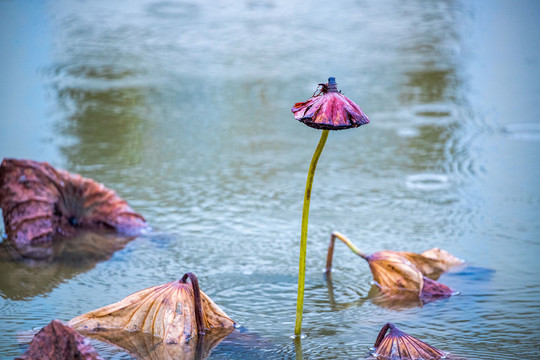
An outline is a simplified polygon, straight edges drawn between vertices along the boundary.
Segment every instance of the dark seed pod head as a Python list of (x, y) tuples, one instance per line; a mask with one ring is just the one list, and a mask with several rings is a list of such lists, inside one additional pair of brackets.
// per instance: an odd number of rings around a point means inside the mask
[(362, 111), (359, 106), (342, 94), (337, 88), (337, 84), (334, 77), (330, 77), (327, 84), (319, 84), (320, 87), (311, 98), (304, 102), (296, 103), (291, 109), (296, 119), (313, 128), (325, 130), (339, 130), (358, 127), (369, 123), (369, 119)]

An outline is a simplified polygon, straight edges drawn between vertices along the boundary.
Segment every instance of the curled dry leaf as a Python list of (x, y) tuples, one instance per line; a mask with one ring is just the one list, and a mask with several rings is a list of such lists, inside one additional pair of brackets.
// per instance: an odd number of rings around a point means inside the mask
[(447, 354), (444, 352), (431, 346), (416, 338), (401, 331), (393, 323), (388, 323), (384, 325), (379, 334), (374, 345), (375, 349), (372, 355), (378, 359), (393, 360), (403, 359), (404, 360), (431, 360), (447, 358)]
[[(443, 284), (428, 278), (410, 261), (399, 252), (389, 251), (381, 251), (368, 256), (367, 260), (373, 276), (374, 281), (383, 291), (392, 292), (395, 297), (397, 291), (406, 291), (428, 301), (441, 297), (448, 297), (455, 293), (453, 289)], [(409, 296), (405, 293), (404, 296)]]
[[(122, 330), (130, 332), (143, 332), (162, 339), (165, 344), (180, 344), (190, 339), (213, 329), (234, 329), (235, 324), (203, 291), (199, 290), (198, 283), (195, 276), (191, 273), (186, 273), (181, 280), (141, 290), (131, 295), (118, 302), (79, 316), (71, 320), (68, 324), (78, 331), (86, 334), (99, 331), (101, 337), (107, 336), (107, 330)], [(112, 336), (109, 341), (114, 342), (119, 336), (111, 332)], [(189, 277), (191, 284), (186, 281)]]
[(455, 293), (453, 289), (430, 278), (437, 278), (442, 272), (447, 271), (450, 267), (463, 264), (463, 262), (447, 252), (437, 248), (429, 250), (421, 254), (386, 250), (367, 255), (363, 253), (347, 238), (339, 232), (333, 232), (331, 238), (327, 258), (326, 272), (331, 271), (334, 246), (336, 238), (340, 239), (355, 253), (367, 261), (373, 276), (374, 281), (381, 290), (396, 299), (400, 296), (407, 298), (414, 296), (426, 302), (443, 297), (447, 297)]
[(92, 360), (102, 359), (96, 352), (87, 339), (68, 326), (63, 325), (60, 321), (54, 320), (37, 333), (32, 340), (28, 349), (23, 355), (15, 360), (31, 360), (69, 359)]
[(4, 159), (0, 167), (0, 206), (3, 213), (5, 228), (8, 237), (6, 242), (12, 256), (17, 258), (50, 259), (52, 255), (52, 248), (59, 239), (72, 237), (80, 230), (110, 230), (115, 232), (133, 235), (147, 226), (143, 217), (131, 209), (126, 201), (122, 200), (115, 192), (92, 180), (63, 170), (57, 170), (47, 163), (28, 160)]

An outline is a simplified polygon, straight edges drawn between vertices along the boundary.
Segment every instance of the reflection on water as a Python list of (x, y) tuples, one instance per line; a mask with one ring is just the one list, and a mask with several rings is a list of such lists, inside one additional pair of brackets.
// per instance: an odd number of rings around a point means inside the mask
[(82, 232), (71, 238), (57, 238), (52, 241), (53, 245), (51, 256), (44, 260), (19, 260), (19, 253), (10, 251), (8, 241), (0, 243), (0, 273), (8, 275), (0, 278), (0, 295), (5, 298), (14, 299), (27, 299), (39, 295), (46, 294), (62, 282), (90, 269), (94, 268), (97, 263), (108, 260), (117, 251), (123, 248), (130, 241), (135, 237), (126, 237), (111, 233)]
[[(534, 0), (512, 5), (504, 1), (356, 1), (311, 3), (273, 0), (250, 0), (231, 3), (135, 0), (127, 3), (46, 1), (38, 12), (27, 1), (0, 2), (0, 42), (6, 53), (21, 58), (26, 81), (4, 80), (0, 89), (11, 96), (0, 99), (0, 157), (31, 157), (92, 178), (115, 190), (149, 221), (155, 231), (135, 239), (108, 259), (74, 271), (54, 264), (42, 271), (10, 264), (1, 273), (2, 353), (11, 358), (19, 354), (16, 333), (44, 325), (54, 318), (65, 320), (112, 302), (135, 291), (190, 271), (199, 274), (203, 288), (233, 319), (272, 344), (271, 352), (258, 342), (261, 358), (361, 358), (367, 355), (381, 326), (389, 321), (413, 330), (416, 337), (472, 359), (519, 359), (523, 348), (538, 352), (538, 273), (540, 193), (537, 137), (540, 52), (532, 34), (538, 33), (540, 8)], [(322, 274), (329, 232), (346, 232), (367, 253), (384, 248), (417, 251), (438, 246), (467, 259), (472, 268), (492, 270), (443, 274), (441, 281), (461, 293), (443, 301), (397, 309), (379, 304), (370, 285), (370, 270), (344, 249), (334, 270), (333, 300)], [(300, 218), (305, 175), (319, 133), (294, 121), (289, 107), (312, 94), (315, 85), (334, 75), (341, 90), (370, 116), (371, 125), (354, 130), (331, 133), (317, 169), (310, 212), (304, 333), (308, 336), (297, 344), (289, 338), (293, 331)], [(210, 352), (210, 358), (248, 358), (238, 347), (219, 353), (226, 339)], [(128, 359), (130, 355), (104, 344), (96, 346), (105, 358)], [(20, 73), (16, 62), (2, 59), (0, 74)], [(12, 123), (30, 111), (25, 107), (38, 111), (36, 123)], [(35, 143), (20, 149), (22, 135), (12, 136), (17, 131)], [(27, 39), (40, 46), (19, 47)]]

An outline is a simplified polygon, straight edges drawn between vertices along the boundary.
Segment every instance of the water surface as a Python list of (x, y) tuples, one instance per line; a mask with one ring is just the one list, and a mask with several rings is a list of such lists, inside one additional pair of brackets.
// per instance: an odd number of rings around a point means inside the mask
[[(75, 1), (0, 1), (0, 156), (40, 160), (99, 181), (114, 189), (148, 220), (154, 230), (134, 240), (107, 261), (90, 264), (3, 264), (0, 278), (1, 358), (12, 358), (24, 351), (20, 334), (56, 319), (65, 320), (118, 300), (139, 289), (179, 279), (187, 270), (199, 275), (201, 288), (236, 321), (263, 340), (265, 345), (248, 351), (231, 344), (216, 348), (209, 358), (273, 358), (344, 359), (365, 357), (384, 323), (390, 320), (409, 333), (441, 349), (473, 359), (540, 358), (540, 285), (538, 280), (540, 247), (540, 108), (540, 49), (535, 34), (540, 33), (540, 7), (537, 1), (370, 1), (320, 2), (253, 0), (230, 3), (190, 1)], [(385, 307), (369, 296), (371, 275), (367, 264), (338, 243), (334, 261), (333, 288), (329, 288), (322, 274), (331, 231), (341, 231), (366, 253), (387, 249), (421, 252), (437, 245), (468, 261), (469, 267), (443, 275), (440, 281), (461, 292), (455, 297), (421, 306)], [(357, 129), (331, 133), (317, 170), (311, 204), (303, 330), (307, 336), (295, 351), (293, 339), (301, 208), (307, 168), (320, 133), (294, 120), (289, 107), (308, 98), (328, 76), (335, 76), (343, 93), (360, 105), (372, 123)], [(130, 359), (128, 354), (105, 344), (93, 343), (105, 359)]]

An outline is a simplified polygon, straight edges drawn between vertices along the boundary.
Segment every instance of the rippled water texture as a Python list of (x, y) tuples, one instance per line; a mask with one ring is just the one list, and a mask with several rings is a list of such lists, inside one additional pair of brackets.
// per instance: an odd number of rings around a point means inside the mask
[[(0, 358), (13, 358), (24, 350), (21, 335), (54, 319), (64, 320), (114, 302), (140, 289), (179, 279), (187, 270), (199, 275), (201, 288), (256, 339), (252, 349), (233, 339), (214, 350), (210, 358), (273, 358), (346, 359), (366, 357), (381, 327), (390, 320), (406, 332), (445, 351), (475, 359), (540, 359), (540, 285), (538, 280), (540, 247), (540, 50), (540, 4), (536, 1), (342, 1), (312, 2), (283, 0), (209, 1), (4, 1), (0, 2), (0, 157), (31, 158), (90, 177), (114, 189), (148, 220), (154, 230), (134, 240), (109, 260), (96, 263), (0, 264)], [(468, 261), (469, 266), (444, 275), (439, 281), (461, 292), (457, 296), (423, 305), (388, 306), (372, 293), (369, 266), (340, 243), (336, 245), (332, 288), (322, 275), (330, 233), (339, 230), (367, 253), (385, 249), (421, 252), (437, 245)], [(320, 133), (294, 120), (289, 108), (296, 102), (305, 100), (330, 76), (335, 76), (342, 92), (361, 106), (372, 122), (357, 129), (331, 133), (317, 168), (311, 203), (303, 338), (296, 350), (293, 339), (301, 208), (308, 165)], [(105, 358), (128, 359), (129, 355), (106, 344), (94, 343)]]

